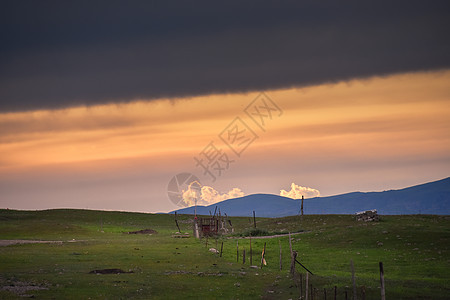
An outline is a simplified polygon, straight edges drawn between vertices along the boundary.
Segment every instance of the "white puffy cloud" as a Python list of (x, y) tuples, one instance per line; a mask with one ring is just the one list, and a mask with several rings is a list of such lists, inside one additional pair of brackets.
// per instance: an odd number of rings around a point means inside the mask
[(196, 191), (189, 189), (185, 191), (184, 190), (182, 195), (183, 201), (178, 205), (187, 207), (195, 205), (195, 200), (196, 202), (197, 195)]
[(306, 198), (320, 197), (320, 192), (316, 189), (311, 188), (307, 187), (303, 187), (295, 184), (296, 183), (292, 183), (291, 186), (291, 190), (289, 191), (284, 190), (280, 190), (280, 196), (282, 196), (294, 199), (299, 199), (303, 196)]
[(238, 188), (234, 188), (232, 189), (227, 193), (222, 194), (213, 188), (208, 186), (203, 186), (201, 189), (201, 201), (203, 205), (208, 205), (229, 199), (240, 197), (244, 196), (245, 194)]
[(180, 204), (183, 206), (191, 206), (195, 205), (196, 200), (198, 205), (210, 205), (222, 201), (229, 199), (241, 197), (245, 195), (239, 188), (233, 188), (226, 193), (221, 194), (220, 192), (209, 186), (204, 186), (200, 187), (190, 185), (186, 191), (184, 191), (182, 196), (183, 200)]

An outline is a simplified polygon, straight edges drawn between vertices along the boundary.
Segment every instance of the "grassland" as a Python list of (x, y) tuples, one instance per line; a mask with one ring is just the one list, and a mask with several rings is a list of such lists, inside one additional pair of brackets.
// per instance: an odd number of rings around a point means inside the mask
[[(289, 242), (287, 236), (262, 239), (252, 238), (253, 264), (260, 266), (261, 251), (266, 242), (266, 265), (261, 269), (250, 268), (249, 259), (250, 239), (238, 236), (254, 227), (248, 218), (231, 218), (235, 233), (216, 239), (173, 238), (173, 234), (177, 231), (173, 215), (164, 215), (80, 210), (15, 211), (0, 209), (0, 240), (16, 239), (58, 241), (62, 243), (34, 244), (18, 244), (0, 247), (0, 299), (13, 299), (28, 296), (44, 299), (258, 299), (299, 299), (299, 289), (289, 275)], [(421, 215), (409, 216), (383, 216), (379, 223), (362, 223), (347, 215), (311, 215), (273, 219), (257, 218), (257, 228), (272, 233), (289, 232), (302, 232), (292, 236), (293, 247), (298, 253), (299, 260), (313, 272), (310, 282), (317, 291), (316, 299), (323, 299), (323, 290), (326, 289), (330, 299), (336, 285), (338, 290), (338, 299), (344, 299), (344, 292), (352, 293), (350, 259), (354, 262), (359, 300), (364, 286), (367, 299), (380, 299), (378, 262), (384, 262), (387, 299), (450, 299), (450, 217)], [(192, 232), (192, 217), (184, 215), (178, 217), (182, 232)], [(102, 275), (88, 274), (92, 270), (118, 268), (131, 273)], [(159, 232), (151, 235), (129, 234), (124, 233), (146, 228)], [(223, 257), (208, 251), (211, 247), (220, 249), (223, 241)], [(279, 271), (279, 244), (282, 248), (283, 270)], [(236, 256), (236, 243), (239, 242), (239, 263)], [(242, 252), (246, 249), (246, 262), (242, 262)], [(297, 272), (306, 273), (298, 265)]]

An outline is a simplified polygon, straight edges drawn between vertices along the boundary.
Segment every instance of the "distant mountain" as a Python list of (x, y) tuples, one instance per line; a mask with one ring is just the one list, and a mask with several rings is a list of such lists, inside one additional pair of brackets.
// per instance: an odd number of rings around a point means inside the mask
[[(450, 215), (450, 177), (445, 179), (398, 190), (392, 190), (380, 192), (356, 192), (326, 197), (318, 197), (304, 200), (304, 214), (352, 214), (359, 211), (377, 209), (380, 214), (386, 214), (390, 215), (401, 214), (427, 214)], [(197, 214), (205, 215), (213, 214), (217, 205), (223, 215), (225, 213), (229, 216), (251, 216), (254, 209), (258, 217), (281, 217), (285, 216), (296, 215), (300, 213), (301, 200), (295, 200), (280, 196), (268, 194), (254, 194), (239, 198), (231, 199), (207, 206), (197, 206)], [(180, 214), (194, 214), (194, 207), (189, 207), (175, 211)]]

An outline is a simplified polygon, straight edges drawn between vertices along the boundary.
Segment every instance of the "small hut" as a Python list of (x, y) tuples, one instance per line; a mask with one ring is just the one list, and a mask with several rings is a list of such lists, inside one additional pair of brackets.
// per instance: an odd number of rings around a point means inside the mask
[(379, 216), (376, 209), (372, 209), (372, 210), (363, 211), (355, 213), (357, 222), (358, 221), (363, 221), (367, 222), (372, 221), (379, 221)]
[(199, 221), (200, 229), (203, 237), (204, 236), (208, 236), (217, 235), (218, 233), (219, 225), (219, 221), (218, 219), (214, 217), (209, 217), (211, 218), (200, 218)]

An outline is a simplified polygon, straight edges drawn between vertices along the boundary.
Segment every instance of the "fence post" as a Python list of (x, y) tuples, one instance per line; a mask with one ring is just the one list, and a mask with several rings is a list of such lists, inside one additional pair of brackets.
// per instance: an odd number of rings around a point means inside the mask
[(299, 284), (300, 294), (300, 298), (302, 298), (303, 292), (303, 278), (302, 273), (299, 273), (300, 285)]
[(199, 239), (197, 238), (199, 238), (199, 234), (198, 221), (197, 219), (194, 219), (194, 234), (195, 238)]
[(350, 262), (351, 267), (352, 277), (353, 293), (353, 300), (357, 300), (356, 289), (355, 277), (354, 264), (352, 258)]
[(263, 265), (265, 261), (265, 257), (266, 245), (266, 241), (264, 244), (263, 253), (262, 251), (261, 266), (261, 270), (263, 267)]
[(308, 286), (309, 279), (308, 281), (309, 277), (308, 272), (306, 274), (305, 290), (305, 300), (308, 300), (308, 290), (309, 284)]
[(282, 270), (282, 253), (281, 242), (279, 239), (279, 269)]
[(253, 211), (253, 216), (254, 224), (254, 228), (256, 228), (256, 224), (255, 211)]
[(237, 249), (237, 262), (239, 262), (239, 253), (238, 240), (237, 241), (237, 247), (236, 245)]
[(291, 261), (290, 272), (291, 276), (294, 276), (295, 272), (295, 260), (292, 248), (291, 235), (289, 231), (289, 241), (290, 251)]
[(252, 263), (252, 248), (251, 239), (251, 235), (250, 238), (250, 265), (254, 265)]
[(175, 222), (178, 229), (178, 232), (182, 233), (181, 232), (178, 222), (177, 217), (177, 213), (175, 210)]
[(383, 263), (381, 262), (379, 262), (380, 274), (381, 293), (381, 300), (385, 300), (385, 291), (384, 274)]
[(243, 264), (245, 264), (245, 261), (246, 257), (245, 259), (246, 254), (246, 250), (244, 248), (243, 251)]
[(297, 255), (297, 252), (295, 251), (293, 251), (291, 259), (291, 269), (290, 271), (292, 276), (295, 276), (295, 263)]
[(301, 216), (303, 217), (304, 214), (303, 209), (304, 196), (302, 194), (301, 205)]
[(222, 240), (221, 244), (220, 257), (222, 257), (223, 247), (223, 242)]

